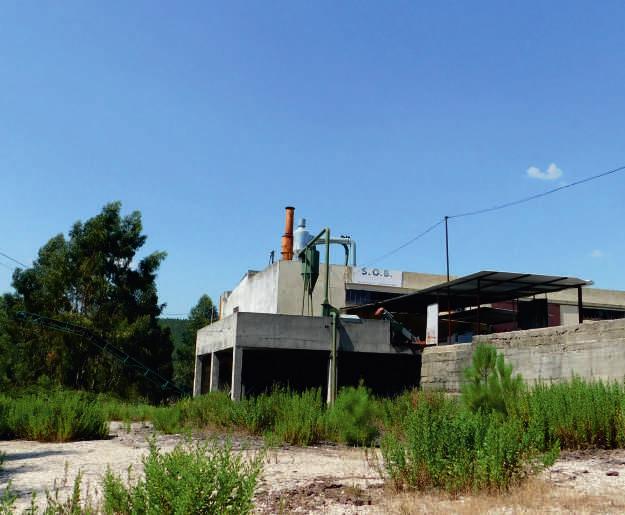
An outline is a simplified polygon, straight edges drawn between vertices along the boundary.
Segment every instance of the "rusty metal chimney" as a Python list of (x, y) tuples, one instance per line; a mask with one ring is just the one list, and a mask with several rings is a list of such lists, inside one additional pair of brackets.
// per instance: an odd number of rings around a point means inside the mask
[(295, 208), (290, 206), (285, 208), (286, 211), (285, 216), (285, 232), (282, 237), (281, 246), (281, 250), (282, 260), (292, 260), (293, 256), (293, 236), (294, 216), (294, 212)]

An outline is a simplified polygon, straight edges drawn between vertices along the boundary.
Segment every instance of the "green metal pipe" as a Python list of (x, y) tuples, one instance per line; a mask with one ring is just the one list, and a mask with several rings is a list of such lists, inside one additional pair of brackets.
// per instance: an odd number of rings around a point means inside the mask
[(325, 233), (327, 229), (328, 228), (324, 229), (311, 240), (307, 243), (305, 247), (300, 250), (297, 257), (301, 257), (306, 248), (313, 246), (317, 241), (321, 239), (321, 238)]
[(337, 393), (337, 334), (338, 330), (337, 323), (337, 312), (333, 310), (330, 314), (331, 320), (331, 332), (332, 330), (331, 347), (330, 378), (328, 402), (329, 405), (333, 405), (336, 399)]
[(326, 246), (325, 259), (325, 274), (324, 293), (324, 297), (322, 305), (322, 316), (330, 316), (329, 291), (330, 260), (330, 229), (325, 227), (325, 242)]

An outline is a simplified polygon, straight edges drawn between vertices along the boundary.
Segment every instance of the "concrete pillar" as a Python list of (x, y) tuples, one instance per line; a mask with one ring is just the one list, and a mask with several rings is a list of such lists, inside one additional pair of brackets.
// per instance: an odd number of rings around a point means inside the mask
[(217, 352), (212, 352), (211, 355), (210, 373), (209, 380), (209, 391), (212, 392), (218, 391), (219, 387), (219, 378), (220, 360), (219, 356)]
[(203, 366), (202, 360), (201, 356), (195, 355), (195, 367), (193, 389), (193, 396), (197, 396), (201, 394), (202, 390)]
[(231, 399), (237, 401), (241, 399), (243, 395), (242, 372), (243, 350), (240, 348), (235, 346), (233, 349), (232, 370), (231, 389)]

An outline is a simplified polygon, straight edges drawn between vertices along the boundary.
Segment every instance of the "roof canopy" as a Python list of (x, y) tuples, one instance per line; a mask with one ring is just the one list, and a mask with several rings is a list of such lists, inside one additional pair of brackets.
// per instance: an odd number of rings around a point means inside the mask
[(409, 294), (400, 296), (384, 301), (357, 306), (349, 306), (343, 309), (345, 312), (363, 315), (372, 313), (380, 306), (392, 312), (415, 313), (425, 313), (428, 304), (439, 303), (441, 310), (453, 310), (511, 300), (556, 292), (566, 289), (584, 286), (592, 283), (578, 278), (557, 276), (491, 271), (482, 271)]

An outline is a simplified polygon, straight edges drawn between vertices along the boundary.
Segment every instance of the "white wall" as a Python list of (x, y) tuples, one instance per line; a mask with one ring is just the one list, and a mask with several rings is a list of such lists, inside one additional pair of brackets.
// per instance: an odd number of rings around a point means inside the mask
[(573, 305), (561, 304), (560, 307), (560, 325), (564, 326), (575, 325), (579, 323), (579, 318), (578, 309), (577, 305)]
[(246, 274), (239, 284), (233, 290), (223, 304), (223, 310), (220, 316), (223, 318), (231, 314), (237, 307), (239, 312), (274, 313), (278, 313), (278, 289), (279, 261), (260, 272)]

